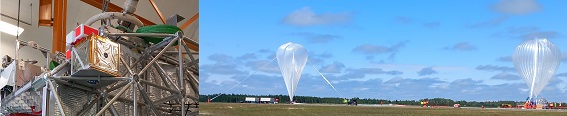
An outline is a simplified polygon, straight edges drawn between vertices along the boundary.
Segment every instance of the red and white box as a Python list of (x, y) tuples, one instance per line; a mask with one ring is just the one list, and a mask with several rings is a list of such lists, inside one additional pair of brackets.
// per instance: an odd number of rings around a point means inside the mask
[(82, 39), (80, 38), (88, 37), (86, 36), (93, 35), (98, 35), (98, 33), (99, 33), (97, 29), (91, 27), (83, 24), (80, 25), (74, 30), (75, 34), (75, 39), (73, 43), (72, 41), (72, 44), (76, 43)]
[(69, 60), (71, 58), (72, 54), (72, 49), (68, 49), (66, 52), (66, 60)]
[[(74, 45), (79, 42), (85, 39), (82, 39), (90, 35), (98, 35), (98, 30), (89, 26), (82, 24), (80, 24), (77, 28), (66, 35), (66, 44), (69, 45)], [(66, 58), (67, 60), (70, 59), (72, 54), (71, 55), (72, 50), (70, 49), (69, 48), (66, 52)]]
[(75, 33), (75, 31), (72, 31), (66, 35), (66, 44), (69, 45), (71, 45), (74, 41), (75, 43), (76, 38)]

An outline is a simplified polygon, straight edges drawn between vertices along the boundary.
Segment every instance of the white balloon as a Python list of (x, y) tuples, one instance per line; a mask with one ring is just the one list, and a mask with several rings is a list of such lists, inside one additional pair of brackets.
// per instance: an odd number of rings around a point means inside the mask
[(277, 51), (276, 56), (279, 66), (283, 76), (290, 99), (290, 101), (293, 101), (293, 97), (302, 72), (306, 63), (308, 58), (308, 54), (307, 51), (302, 45), (289, 42), (280, 46)]
[(513, 55), (513, 59), (514, 65), (518, 72), (523, 78), (523, 79), (530, 88), (530, 100), (534, 96), (537, 98), (539, 94), (548, 83), (551, 78), (553, 77), (555, 72), (560, 65), (560, 61), (561, 53), (557, 46), (550, 41), (544, 38), (545, 39), (539, 39), (529, 40), (524, 42), (517, 46)]

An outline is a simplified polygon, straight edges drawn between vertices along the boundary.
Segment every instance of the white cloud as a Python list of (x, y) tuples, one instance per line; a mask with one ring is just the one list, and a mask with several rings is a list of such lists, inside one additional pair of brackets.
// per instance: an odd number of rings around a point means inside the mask
[(213, 83), (217, 85), (222, 86), (223, 82), (231, 82), (235, 84), (236, 82), (237, 81), (231, 78), (234, 75), (228, 75), (216, 74), (212, 74), (206, 79), (208, 80), (204, 80), (204, 82), (208, 82)]
[(323, 73), (341, 73), (342, 71), (345, 67), (345, 65), (343, 63), (336, 61), (334, 63), (324, 66), (320, 69), (319, 70)]
[(556, 86), (562, 93), (566, 93), (564, 92), (567, 91), (567, 83), (565, 82), (563, 82), (556, 85)]
[(340, 24), (345, 24), (350, 22), (352, 17), (350, 13), (328, 13), (318, 14), (313, 11), (310, 7), (304, 7), (302, 8), (294, 11), (284, 18), (283, 21), (284, 23), (296, 26), (308, 26), (319, 25)]
[(457, 43), (454, 45), (445, 47), (444, 49), (449, 50), (467, 51), (469, 51), (476, 50), (477, 48), (477, 47), (473, 45), (468, 42), (459, 42), (461, 43)]
[(470, 89), (465, 89), (461, 90), (462, 93), (471, 94), (477, 94), (480, 90), (484, 89), (481, 87), (478, 87)]
[(291, 35), (302, 37), (308, 40), (309, 42), (317, 44), (327, 43), (333, 40), (340, 39), (342, 38), (342, 36), (334, 34), (320, 34), (308, 32), (299, 32), (297, 33), (291, 33)]
[(541, 9), (542, 9), (541, 5), (535, 0), (500, 0), (500, 2), (496, 3), (492, 8), (494, 11), (505, 14), (511, 14), (516, 15), (527, 14), (535, 12), (540, 10)]
[(519, 80), (523, 78), (519, 76), (520, 75), (508, 73), (506, 72), (501, 72), (503, 73), (499, 73), (491, 77), (491, 79), (499, 79), (509, 81)]
[(406, 40), (398, 43), (394, 45), (389, 47), (387, 46), (378, 45), (368, 44), (362, 44), (352, 49), (352, 52), (357, 53), (361, 53), (366, 55), (367, 60), (371, 60), (373, 59), (375, 55), (382, 54), (390, 53), (390, 55), (388, 57), (389, 60), (393, 60), (398, 52), (400, 51), (400, 49), (404, 47), (409, 41)]
[(450, 83), (436, 83), (432, 84), (429, 86), (430, 88), (441, 89), (448, 89), (450, 85)]
[(259, 60), (255, 61), (251, 61), (246, 63), (245, 65), (249, 67), (254, 71), (251, 72), (259, 71), (269, 73), (276, 74), (280, 74), (281, 72), (278, 64), (276, 60), (270, 61), (272, 60)]
[(469, 25), (468, 26), (468, 27), (473, 28), (480, 28), (493, 27), (497, 26), (501, 24), (509, 18), (506, 16), (498, 16), (500, 17), (495, 17), (486, 21), (480, 22), (475, 24)]
[(433, 67), (427, 67), (423, 68), (419, 71), (417, 72), (419, 76), (424, 76), (429, 75), (436, 74), (439, 72), (435, 70), (434, 71)]
[(522, 88), (518, 88), (521, 92), (525, 93), (529, 91), (529, 89)]
[(551, 39), (560, 37), (561, 35), (562, 34), (557, 31), (551, 30), (545, 30), (538, 28), (540, 27), (532, 26), (519, 26), (515, 27), (510, 27), (505, 30), (507, 31), (498, 32), (494, 33), (491, 35), (492, 37), (503, 38), (512, 38), (517, 39), (530, 40), (536, 38), (546, 38)]

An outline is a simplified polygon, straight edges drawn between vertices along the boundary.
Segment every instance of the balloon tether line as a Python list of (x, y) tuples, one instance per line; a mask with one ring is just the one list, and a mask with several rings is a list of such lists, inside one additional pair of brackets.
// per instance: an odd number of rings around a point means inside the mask
[(308, 61), (307, 62), (318, 72), (329, 85), (338, 93), (341, 98), (343, 98), (342, 94), (334, 87), (322, 73), (312, 64)]
[(219, 94), (219, 95), (216, 96), (210, 99), (211, 101), (227, 92), (231, 90), (244, 81), (249, 78), (260, 70), (261, 70), (266, 66), (275, 60), (277, 57), (274, 57), (271, 61), (265, 64), (258, 70), (257, 70), (249, 75), (247, 77), (240, 81), (232, 87), (224, 92)]

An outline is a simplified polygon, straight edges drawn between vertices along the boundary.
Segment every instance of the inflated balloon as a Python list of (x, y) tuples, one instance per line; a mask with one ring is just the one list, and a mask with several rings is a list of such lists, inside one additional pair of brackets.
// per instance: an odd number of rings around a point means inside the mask
[(290, 99), (290, 101), (293, 101), (293, 98), (296, 88), (301, 76), (301, 74), (308, 59), (308, 55), (307, 51), (302, 45), (289, 42), (280, 46), (277, 51), (276, 56), (279, 66), (283, 76)]
[(530, 88), (530, 95), (529, 99), (533, 99), (533, 96), (538, 97), (539, 94), (548, 83), (553, 76), (560, 64), (561, 53), (557, 46), (550, 41), (546, 39), (535, 39), (526, 41), (517, 46), (513, 55), (513, 59), (514, 65), (518, 72), (523, 78), (523, 79)]

